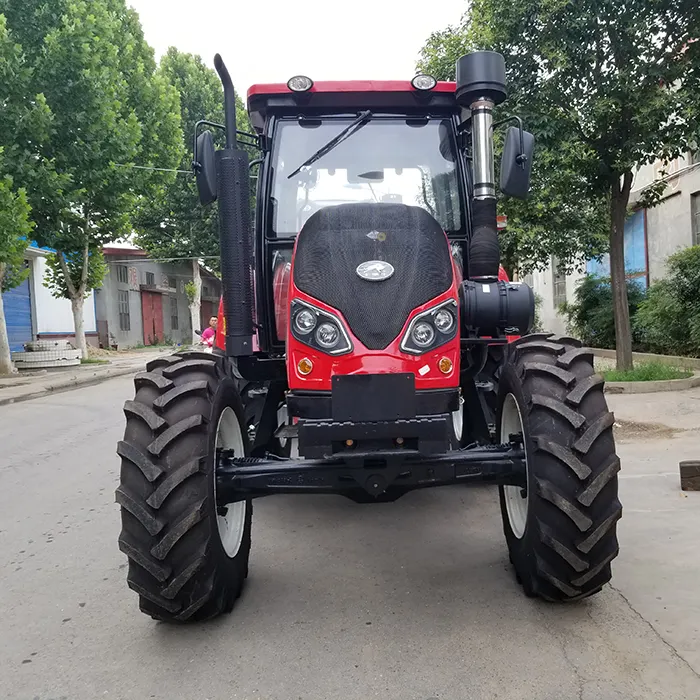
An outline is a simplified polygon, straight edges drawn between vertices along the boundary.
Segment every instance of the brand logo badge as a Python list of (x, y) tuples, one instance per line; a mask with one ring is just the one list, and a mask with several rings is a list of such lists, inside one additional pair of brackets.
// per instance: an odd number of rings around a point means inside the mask
[(373, 230), (367, 234), (367, 237), (373, 240), (377, 241), (382, 242), (386, 240), (386, 233)]
[(394, 267), (388, 262), (376, 260), (372, 260), (361, 263), (357, 268), (356, 272), (359, 277), (368, 281), (383, 281), (389, 279), (394, 273)]

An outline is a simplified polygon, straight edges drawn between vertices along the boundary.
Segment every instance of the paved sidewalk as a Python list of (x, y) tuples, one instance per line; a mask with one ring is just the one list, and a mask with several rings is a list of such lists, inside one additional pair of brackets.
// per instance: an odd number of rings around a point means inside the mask
[(18, 374), (10, 377), (6, 376), (0, 377), (0, 405), (8, 404), (32, 399), (52, 393), (61, 392), (96, 383), (115, 377), (131, 374), (142, 370), (149, 361), (164, 354), (172, 353), (172, 348), (160, 348), (156, 350), (130, 353), (110, 358), (108, 364), (88, 364), (57, 369)]
[(700, 387), (681, 391), (675, 391), (645, 394), (606, 394), (607, 401), (616, 418), (616, 422), (643, 424), (653, 424), (661, 427), (665, 426), (673, 431), (700, 431)]

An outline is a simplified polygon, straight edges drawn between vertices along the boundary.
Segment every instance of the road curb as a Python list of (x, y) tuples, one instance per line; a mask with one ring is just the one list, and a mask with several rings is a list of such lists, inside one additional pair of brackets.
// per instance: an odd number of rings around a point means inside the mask
[(634, 394), (681, 391), (693, 388), (700, 386), (700, 372), (695, 372), (691, 377), (680, 379), (648, 381), (620, 382), (606, 382), (605, 387), (605, 392), (611, 394)]
[(61, 393), (83, 387), (97, 384), (110, 379), (135, 373), (139, 369), (134, 367), (121, 367), (119, 368), (111, 368), (98, 375), (93, 374), (85, 377), (75, 376), (69, 379), (59, 380), (51, 384), (47, 384), (17, 396), (9, 397), (0, 397), (0, 406), (26, 401), (52, 394)]

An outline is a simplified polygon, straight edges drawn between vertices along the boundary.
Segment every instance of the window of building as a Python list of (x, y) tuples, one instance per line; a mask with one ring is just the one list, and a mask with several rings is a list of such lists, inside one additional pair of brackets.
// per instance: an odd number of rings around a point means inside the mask
[(566, 302), (566, 276), (561, 269), (560, 264), (557, 258), (553, 256), (552, 259), (553, 287), (553, 303), (555, 308)]
[(148, 286), (154, 286), (155, 284), (155, 276), (153, 272), (146, 272), (145, 275), (145, 284)]
[(697, 192), (691, 195), (691, 226), (693, 237), (693, 245), (700, 245), (700, 192)]
[(210, 295), (210, 290), (208, 286), (207, 285), (203, 285), (202, 288), (202, 296), (206, 298), (208, 298)]
[(130, 316), (129, 295), (129, 291), (119, 290), (118, 293), (118, 302), (119, 326), (121, 331), (130, 331)]
[(126, 265), (116, 265), (117, 282), (124, 284), (128, 284), (128, 269)]
[(177, 297), (173, 295), (170, 297), (171, 315), (171, 330), (179, 330), (179, 325), (178, 306)]

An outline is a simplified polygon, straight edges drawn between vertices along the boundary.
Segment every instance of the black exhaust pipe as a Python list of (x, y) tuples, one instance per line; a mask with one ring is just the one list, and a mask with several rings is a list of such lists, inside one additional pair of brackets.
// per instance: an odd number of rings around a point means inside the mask
[(247, 151), (237, 148), (236, 133), (235, 92), (229, 73), (220, 55), (216, 54), (214, 64), (223, 85), (225, 105), (226, 148), (216, 152), (217, 170), (221, 268), (225, 326), (226, 356), (244, 356), (253, 354), (253, 245), (251, 227), (250, 203), (249, 162)]
[(493, 148), (493, 108), (506, 98), (505, 79), (505, 62), (502, 55), (488, 51), (480, 51), (463, 56), (456, 63), (456, 97), (458, 104), (471, 110), (472, 161), (473, 169), (472, 234), (469, 246), (468, 264), (469, 276), (472, 280), (487, 281), (497, 280), (500, 262), (500, 249), (497, 228), (495, 176)]

